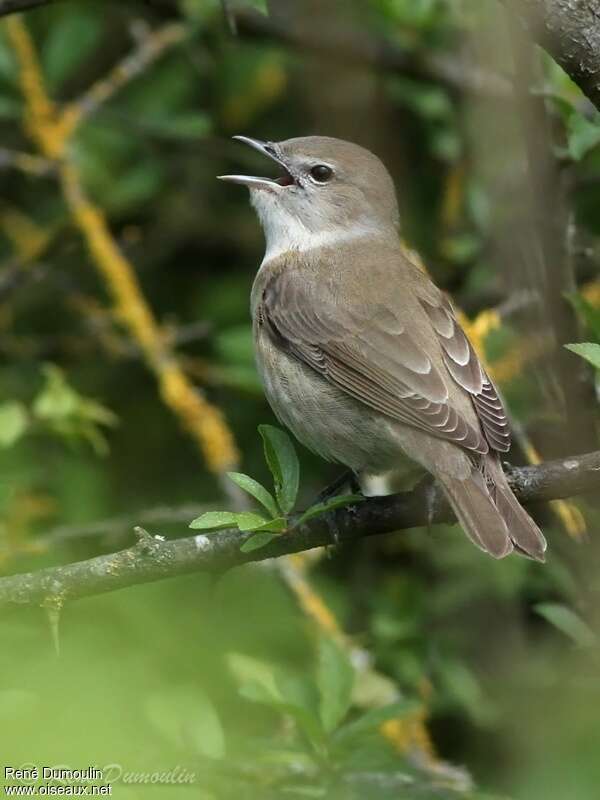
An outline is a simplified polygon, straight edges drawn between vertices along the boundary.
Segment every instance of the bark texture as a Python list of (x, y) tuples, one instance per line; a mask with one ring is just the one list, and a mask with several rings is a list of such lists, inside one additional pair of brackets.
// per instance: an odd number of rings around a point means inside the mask
[[(248, 553), (241, 552), (240, 545), (253, 534), (231, 530), (167, 541), (138, 530), (138, 543), (125, 550), (66, 565), (0, 578), (0, 611), (18, 607), (37, 606), (58, 611), (67, 601), (198, 571), (219, 572), (250, 562), (268, 559), (332, 544), (334, 527), (339, 541), (349, 541), (365, 536), (387, 533), (426, 524), (453, 521), (453, 515), (440, 489), (424, 483), (411, 492), (367, 500), (359, 505), (338, 510), (334, 520), (327, 516), (316, 517), (278, 537), (265, 547)], [(600, 451), (544, 463), (540, 465), (506, 469), (509, 481), (519, 500), (524, 503), (563, 498), (600, 489)]]

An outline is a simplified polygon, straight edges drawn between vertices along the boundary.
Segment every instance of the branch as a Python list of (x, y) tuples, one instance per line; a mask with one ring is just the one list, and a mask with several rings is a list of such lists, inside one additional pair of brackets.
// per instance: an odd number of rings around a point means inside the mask
[(55, 0), (0, 0), (0, 17), (15, 13), (26, 11), (40, 6), (52, 4)]
[(130, 82), (140, 75), (167, 50), (185, 41), (187, 34), (185, 27), (175, 22), (150, 31), (143, 36), (135, 49), (113, 67), (108, 74), (95, 83), (78, 99), (67, 106), (63, 112), (63, 120), (65, 127), (64, 135), (70, 137), (81, 123), (94, 114), (103, 105)]
[[(0, 610), (13, 607), (37, 605), (61, 607), (66, 601), (199, 571), (218, 572), (250, 562), (264, 560), (331, 544), (333, 540), (333, 524), (331, 518), (322, 515), (274, 539), (267, 547), (247, 553), (241, 552), (240, 546), (251, 534), (229, 529), (209, 536), (201, 535), (169, 541), (140, 532), (138, 544), (122, 551), (67, 565), (0, 578)], [(448, 522), (455, 519), (440, 489), (435, 485), (433, 505), (430, 499), (430, 484), (424, 482), (413, 491), (387, 497), (371, 498), (358, 506), (339, 510), (334, 519), (340, 541), (346, 542), (366, 536), (381, 534), (433, 523)], [(507, 474), (512, 487), (521, 502), (544, 501), (568, 497), (600, 488), (600, 452), (548, 462), (538, 466), (510, 467)], [(428, 510), (434, 507), (432, 518), (428, 519)]]
[[(508, 6), (514, 9), (527, 25), (534, 40), (553, 57), (596, 107), (600, 110), (600, 9), (595, 0), (501, 0)], [(289, 45), (310, 49), (325, 50), (330, 54), (368, 62), (380, 67), (444, 81), (450, 85), (462, 89), (467, 88), (504, 95), (507, 91), (507, 83), (503, 76), (475, 71), (474, 65), (466, 65), (444, 56), (433, 56), (422, 63), (415, 63), (414, 54), (406, 52), (387, 41), (368, 42), (362, 37), (362, 42), (323, 42), (317, 37), (309, 41), (275, 25), (271, 21), (251, 12), (237, 11), (231, 14), (230, 24), (235, 25), (239, 33), (251, 37), (277, 39)], [(54, 4), (55, 0), (0, 0), (0, 17), (38, 7)]]
[(417, 54), (409, 49), (400, 47), (388, 38), (371, 36), (363, 29), (353, 31), (345, 27), (337, 31), (328, 26), (325, 30), (316, 25), (309, 31), (284, 23), (276, 16), (267, 17), (263, 14), (249, 10), (237, 9), (234, 16), (237, 34), (243, 38), (275, 42), (303, 51), (312, 52), (352, 64), (368, 64), (378, 69), (400, 73), (417, 79), (443, 82), (453, 89), (503, 96), (510, 92), (510, 83), (503, 75), (482, 69), (455, 54), (432, 52)]
[(596, 0), (502, 0), (505, 4), (516, 12), (525, 23), (533, 39), (548, 52), (578, 86), (594, 105), (600, 110), (600, 7)]
[(168, 25), (150, 32), (138, 54), (125, 62), (128, 66), (123, 75), (117, 70), (106, 80), (101, 82), (85, 97), (85, 101), (61, 111), (48, 95), (34, 42), (21, 18), (15, 17), (7, 20), (6, 29), (20, 70), (20, 84), (26, 107), (25, 124), (30, 137), (36, 142), (42, 158), (59, 161), (58, 176), (64, 199), (73, 221), (83, 237), (93, 262), (112, 297), (116, 313), (142, 351), (147, 364), (157, 380), (161, 397), (196, 443), (211, 470), (219, 475), (237, 463), (238, 455), (235, 441), (220, 409), (210, 403), (191, 383), (171, 349), (144, 295), (133, 265), (126, 256), (113, 236), (104, 212), (88, 195), (82, 181), (78, 165), (68, 146), (71, 136), (80, 120), (93, 111), (131, 78), (171, 46), (181, 42), (185, 31), (179, 26)]

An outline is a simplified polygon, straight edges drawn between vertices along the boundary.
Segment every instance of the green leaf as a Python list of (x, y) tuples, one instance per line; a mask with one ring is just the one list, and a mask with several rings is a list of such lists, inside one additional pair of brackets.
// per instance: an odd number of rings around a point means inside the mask
[(242, 684), (238, 690), (239, 695), (250, 702), (257, 703), (270, 706), (279, 710), (282, 705), (272, 697), (264, 686), (258, 683), (249, 682), (251, 683)]
[(326, 738), (325, 733), (318, 711), (318, 698), (314, 682), (307, 674), (301, 677), (293, 676), (288, 673), (278, 673), (276, 677), (277, 685), (284, 702), (281, 707), (281, 711), (292, 716), (298, 728), (316, 751), (320, 751), (323, 747)]
[(240, 694), (247, 700), (269, 706), (278, 712), (292, 717), (299, 728), (315, 748), (322, 746), (324, 739), (323, 730), (319, 719), (307, 703), (302, 701), (297, 686), (293, 690), (290, 681), (284, 679), (270, 664), (239, 653), (229, 653), (227, 659), (229, 668), (238, 684)]
[(242, 685), (239, 690), (240, 695), (248, 701), (269, 706), (280, 714), (292, 717), (297, 727), (316, 750), (321, 748), (325, 739), (324, 732), (319, 718), (310, 709), (286, 700), (282, 696), (276, 697), (271, 694), (266, 686), (255, 682), (251, 682)]
[(364, 734), (377, 728), (390, 719), (403, 719), (414, 713), (422, 707), (421, 703), (411, 700), (404, 700), (381, 707), (371, 709), (356, 719), (340, 727), (334, 734), (336, 741), (340, 742), (362, 737)]
[(267, 663), (241, 653), (233, 652), (227, 655), (227, 663), (230, 671), (241, 688), (254, 687), (256, 691), (256, 697), (247, 697), (257, 702), (264, 702), (277, 705), (284, 701), (277, 684), (275, 673), (271, 665)]
[(280, 429), (269, 425), (260, 425), (258, 429), (263, 440), (265, 457), (270, 470), (274, 478), (276, 498), (282, 511), (286, 514), (293, 510), (296, 500), (299, 484), (299, 462), (293, 445), (288, 435)]
[(146, 702), (146, 712), (150, 722), (156, 730), (176, 748), (192, 749), (197, 754), (214, 759), (222, 759), (225, 755), (225, 742), (223, 729), (214, 706), (205, 693), (195, 686), (186, 686), (173, 688), (151, 695)]
[(600, 344), (592, 343), (579, 343), (575, 344), (569, 344), (563, 345), (569, 350), (575, 353), (590, 362), (595, 368), (600, 370)]
[(28, 427), (28, 417), (26, 409), (24, 405), (15, 401), (0, 404), (0, 447), (6, 448), (11, 446), (21, 437)]
[(80, 399), (78, 395), (67, 382), (63, 372), (56, 366), (49, 364), (44, 367), (46, 383), (42, 390), (35, 399), (33, 405), (33, 412), (40, 420), (60, 420), (76, 414)]
[(270, 531), (278, 533), (282, 533), (286, 530), (288, 525), (287, 520), (283, 517), (279, 517), (267, 521), (263, 524), (253, 530), (260, 531)]
[(592, 645), (597, 641), (597, 637), (590, 627), (571, 609), (561, 604), (555, 603), (542, 603), (534, 606), (534, 610), (541, 616), (570, 638), (577, 644), (582, 647), (588, 647)]
[(260, 515), (252, 512), (240, 512), (235, 515), (237, 525), (240, 531), (251, 531), (262, 527), (269, 521)]
[(268, 5), (267, 0), (249, 0), (249, 5), (266, 16), (268, 16)]
[(347, 656), (336, 642), (330, 638), (322, 637), (319, 643), (317, 675), (317, 684), (320, 696), (319, 712), (321, 721), (325, 730), (330, 733), (339, 725), (346, 715), (350, 707), (354, 680), (354, 671)]
[(206, 512), (191, 522), (189, 527), (193, 529), (199, 529), (203, 530), (223, 528), (227, 528), (237, 526), (240, 531), (251, 531), (261, 527), (270, 521), (259, 515), (249, 512), (238, 512), (218, 511), (216, 512)]
[(600, 309), (595, 307), (584, 297), (578, 293), (574, 292), (565, 294), (566, 298), (572, 305), (579, 317), (586, 326), (597, 341), (600, 342)]
[(207, 512), (195, 519), (189, 524), (189, 528), (199, 530), (206, 530), (233, 527), (237, 525), (237, 520), (238, 514), (226, 511), (218, 512)]
[(579, 114), (574, 113), (569, 119), (568, 124), (568, 151), (572, 159), (576, 161), (580, 160), (591, 150), (600, 144), (600, 126), (597, 121), (591, 121)]
[(274, 518), (278, 517), (279, 511), (275, 500), (269, 491), (258, 482), (249, 476), (241, 473), (233, 472), (228, 472), (227, 475), (233, 482), (257, 500), (269, 513)]
[(237, 526), (240, 531), (250, 531), (259, 529), (280, 521), (268, 520), (257, 514), (250, 512), (239, 512), (217, 511), (215, 512), (207, 512), (192, 521), (189, 525), (190, 529), (201, 530), (215, 530)]
[(311, 710), (293, 703), (283, 703), (279, 708), (280, 711), (287, 714), (293, 718), (299, 730), (302, 731), (306, 738), (316, 751), (321, 750), (325, 740), (325, 734), (322, 723), (319, 717)]
[(34, 400), (32, 407), (33, 415), (53, 433), (69, 439), (82, 439), (88, 441), (101, 456), (109, 450), (101, 426), (114, 426), (119, 421), (113, 412), (96, 401), (80, 394), (70, 386), (62, 370), (52, 364), (44, 365), (45, 384)]
[(318, 503), (309, 508), (301, 515), (296, 524), (299, 525), (314, 517), (340, 507), (362, 502), (366, 499), (362, 495), (354, 494), (348, 494), (346, 495), (340, 495), (330, 498), (324, 502)]
[(243, 542), (240, 548), (241, 551), (247, 553), (262, 548), (271, 542), (279, 534), (266, 531), (260, 531), (255, 533), (249, 538)]

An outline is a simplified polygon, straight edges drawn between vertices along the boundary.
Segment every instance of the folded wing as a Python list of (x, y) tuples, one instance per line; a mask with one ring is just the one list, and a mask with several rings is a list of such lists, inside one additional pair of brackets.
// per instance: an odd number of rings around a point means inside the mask
[[(332, 384), (367, 406), (400, 422), (425, 431), (435, 437), (451, 441), (473, 453), (484, 454), (491, 449), (508, 450), (508, 427), (501, 403), (491, 382), (481, 367), (474, 351), (458, 324), (449, 304), (422, 303), (443, 350), (445, 368), (439, 369), (390, 308), (385, 305), (343, 307), (324, 295), (318, 296), (290, 270), (284, 270), (273, 277), (266, 286), (257, 309), (258, 324), (262, 324), (278, 345), (313, 369)], [(475, 427), (452, 405), (450, 389), (456, 390), (453, 384), (457, 384), (472, 397), (481, 425)]]

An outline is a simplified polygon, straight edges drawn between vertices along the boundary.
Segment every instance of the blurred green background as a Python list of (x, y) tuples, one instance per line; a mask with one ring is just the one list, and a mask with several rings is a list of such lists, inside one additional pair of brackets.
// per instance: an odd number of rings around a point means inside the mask
[[(504, 391), (517, 431), (511, 461), (576, 454), (597, 447), (598, 381), (584, 361), (559, 346), (568, 341), (600, 342), (600, 114), (495, 0), (366, 0), (359, 2), (99, 2), (67, 0), (0, 23), (0, 564), (5, 575), (78, 560), (132, 545), (135, 523), (168, 537), (186, 536), (188, 523), (203, 510), (230, 508), (235, 498), (162, 399), (138, 343), (115, 310), (109, 284), (72, 213), (55, 162), (47, 155), (24, 101), (18, 38), (30, 34), (48, 90), (58, 109), (85, 108), (85, 116), (63, 152), (132, 268), (186, 375), (223, 414), (238, 446), (244, 471), (268, 483), (257, 424), (274, 422), (254, 370), (248, 308), (250, 287), (262, 253), (262, 235), (243, 190), (216, 182), (215, 175), (253, 169), (255, 155), (230, 139), (236, 133), (274, 140), (315, 133), (355, 140), (381, 155), (398, 184), (404, 238), (475, 325), (469, 328)], [(242, 568), (220, 576), (192, 575), (79, 601), (55, 616), (37, 608), (4, 613), (0, 622), (0, 765), (114, 766), (116, 798), (426, 798), (467, 797), (590, 800), (598, 796), (600, 760), (597, 536), (600, 526), (597, 496), (564, 505), (534, 509), (550, 543), (546, 566), (513, 557), (497, 563), (477, 552), (454, 525), (413, 530), (334, 548), (313, 558)], [(335, 477), (338, 471), (301, 449), (301, 508)], [(95, 106), (86, 92), (107, 79), (124, 84)], [(178, 35), (157, 57), (139, 61), (166, 28)], [(382, 733), (380, 707), (392, 702), (396, 713)]]

